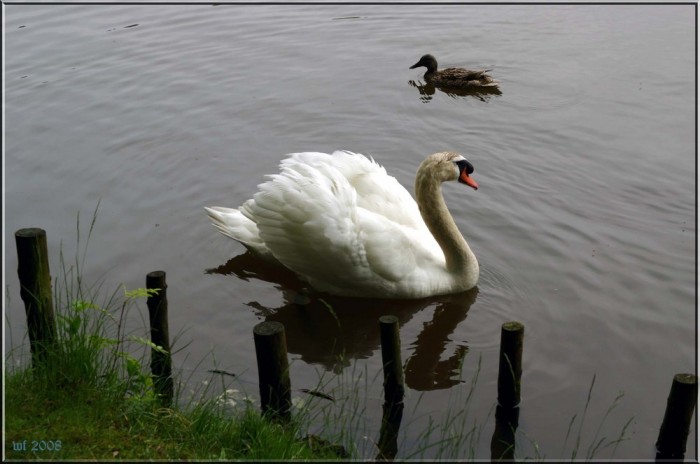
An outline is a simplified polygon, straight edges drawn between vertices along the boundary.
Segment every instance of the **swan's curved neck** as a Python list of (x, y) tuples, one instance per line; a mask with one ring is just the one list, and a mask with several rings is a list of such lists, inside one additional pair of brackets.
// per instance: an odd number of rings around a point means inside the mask
[(415, 190), (417, 203), (424, 221), (445, 255), (447, 270), (452, 273), (463, 274), (473, 273), (475, 268), (478, 270), (475, 257), (469, 246), (456, 225), (446, 205), (441, 189), (441, 182), (424, 170), (420, 170), (416, 178)]

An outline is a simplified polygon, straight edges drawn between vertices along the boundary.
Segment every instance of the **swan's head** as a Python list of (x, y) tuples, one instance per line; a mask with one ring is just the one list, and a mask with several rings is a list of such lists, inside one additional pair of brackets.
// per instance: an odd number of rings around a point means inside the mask
[(474, 166), (460, 154), (452, 152), (440, 152), (431, 155), (424, 160), (419, 169), (419, 175), (416, 177), (428, 176), (441, 182), (454, 181), (456, 180), (473, 188), (478, 190), (478, 185), (470, 175), (474, 172)]
[(478, 184), (470, 176), (474, 170), (472, 164), (463, 157), (459, 155), (461, 159), (454, 161), (453, 162), (457, 169), (457, 180), (461, 183), (463, 183), (471, 187), (476, 190), (478, 189)]
[(422, 56), (418, 62), (408, 69), (413, 69), (419, 67), (426, 67), (429, 73), (437, 70), (437, 65), (438, 67), (437, 61), (434, 56), (430, 55), (431, 54), (427, 54)]

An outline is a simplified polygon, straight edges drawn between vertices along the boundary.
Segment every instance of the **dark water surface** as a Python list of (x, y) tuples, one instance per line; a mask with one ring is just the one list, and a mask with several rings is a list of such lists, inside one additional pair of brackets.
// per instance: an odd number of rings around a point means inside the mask
[[(696, 371), (695, 9), (694, 5), (241, 6), (5, 5), (5, 264), (6, 350), (21, 343), (26, 329), (15, 270), (14, 231), (25, 226), (46, 228), (56, 275), (59, 245), (70, 256), (74, 247), (77, 212), (85, 226), (99, 198), (101, 203), (87, 259), (87, 275), (105, 275), (109, 284), (143, 287), (146, 273), (160, 268), (167, 272), (172, 332), (193, 343), (174, 360), (192, 379), (206, 378), (212, 354), (220, 368), (240, 374), (238, 388), (257, 396), (252, 327), (262, 320), (281, 320), (287, 329), (293, 388), (315, 388), (320, 375), (340, 374), (343, 382), (378, 378), (366, 391), (367, 444), (356, 444), (367, 457), (373, 456), (381, 409), (381, 364), (377, 318), (387, 312), (399, 316), (408, 389), (398, 457), (411, 455), (430, 416), (436, 424), (458, 411), (478, 372), (467, 421), (483, 431), (470, 450), (477, 458), (490, 458), (500, 325), (507, 320), (521, 320), (526, 326), (519, 436), (516, 457), (570, 457), (572, 439), (562, 451), (567, 426), (575, 414), (580, 418), (593, 375), (597, 379), (582, 432), (581, 458), (618, 393), (625, 393), (598, 436), (614, 439), (632, 416), (626, 440), (617, 447), (615, 458), (651, 459), (673, 374)], [(446, 202), (482, 265), (477, 292), (413, 302), (313, 299), (305, 309), (293, 304), (295, 279), (255, 265), (237, 243), (218, 234), (206, 218), (202, 205), (237, 206), (250, 197), (287, 152), (346, 149), (371, 155), (411, 191), (417, 165), (430, 153), (445, 150), (461, 151), (474, 165), (478, 192), (445, 185)], [(420, 92), (422, 71), (407, 69), (425, 53), (434, 53), (441, 66), (488, 67), (502, 84), (502, 95), (465, 96)], [(688, 457), (696, 453), (694, 440), (688, 441)], [(610, 457), (612, 446), (598, 456)]]

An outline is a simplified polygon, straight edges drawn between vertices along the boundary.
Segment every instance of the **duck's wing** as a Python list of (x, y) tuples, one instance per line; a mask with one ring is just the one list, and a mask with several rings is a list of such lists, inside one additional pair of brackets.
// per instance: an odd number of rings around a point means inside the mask
[(493, 70), (490, 69), (472, 70), (461, 68), (447, 68), (440, 72), (439, 79), (441, 85), (450, 86), (458, 86), (462, 85), (466, 82), (471, 85), (482, 86), (497, 86), (499, 83), (486, 73)]
[(433, 259), (441, 252), (432, 248), (429, 239), (435, 242), (422, 221), (415, 202), (405, 189), (379, 165), (361, 155), (348, 152), (338, 152), (331, 155), (320, 153), (300, 153), (291, 155), (281, 163), (281, 172), (262, 184), (249, 206), (260, 235), (266, 246), (281, 263), (297, 273), (318, 289), (337, 294), (370, 296), (374, 291), (378, 297), (390, 292), (394, 285), (426, 260)]

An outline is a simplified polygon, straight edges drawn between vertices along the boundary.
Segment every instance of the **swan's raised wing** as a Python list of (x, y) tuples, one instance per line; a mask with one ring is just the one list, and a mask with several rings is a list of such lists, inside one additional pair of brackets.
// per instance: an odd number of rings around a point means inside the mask
[(413, 273), (418, 263), (435, 252), (423, 244), (427, 238), (434, 240), (420, 220), (423, 229), (415, 226), (416, 218), (410, 215), (413, 208), (420, 219), (417, 206), (409, 194), (377, 164), (360, 155), (349, 153), (324, 154), (318, 153), (301, 153), (292, 155), (281, 163), (282, 171), (260, 186), (260, 190), (248, 205), (259, 230), (260, 236), (271, 253), (283, 264), (304, 277), (316, 288), (340, 294), (381, 292), (383, 288), (389, 289), (406, 276)]
[(405, 225), (416, 229), (425, 228), (425, 224), (420, 214), (417, 204), (409, 192), (394, 177), (387, 174), (386, 170), (372, 159), (360, 154), (347, 151), (336, 151), (331, 155), (323, 153), (295, 153), (281, 163), (281, 167), (304, 163), (322, 169), (329, 167), (334, 168), (344, 176), (349, 184), (356, 192), (356, 203), (357, 207), (366, 209), (399, 224)]

